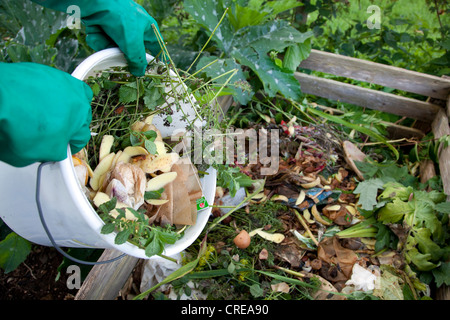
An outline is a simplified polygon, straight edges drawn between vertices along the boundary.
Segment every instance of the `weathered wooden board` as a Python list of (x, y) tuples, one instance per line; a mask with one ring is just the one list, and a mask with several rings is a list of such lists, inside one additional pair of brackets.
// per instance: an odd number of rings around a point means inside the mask
[(410, 118), (431, 122), (433, 121), (437, 113), (442, 108), (431, 103), (408, 98), (384, 92), (369, 89), (333, 80), (318, 77), (298, 72), (293, 73), (300, 84), (302, 92), (333, 100), (352, 104)]
[(442, 100), (445, 100), (450, 92), (450, 79), (443, 78), (387, 65), (364, 60), (316, 50), (312, 50), (310, 56), (300, 64), (301, 68), (323, 72), (353, 79), (381, 85)]
[[(439, 151), (439, 169), (444, 191), (447, 195), (447, 201), (450, 201), (450, 147), (445, 148), (441, 148)], [(435, 119), (432, 124), (432, 128), (435, 138), (439, 138), (445, 135), (449, 135), (450, 133), (449, 119), (448, 115), (450, 110), (450, 94), (447, 100), (447, 105), (446, 110), (443, 109), (439, 111)], [(444, 285), (437, 290), (437, 300), (450, 300), (450, 286)]]
[[(131, 274), (139, 259), (131, 256), (126, 256), (118, 260), (110, 263), (96, 265), (92, 268), (75, 297), (75, 300), (113, 300), (117, 298), (121, 289)], [(106, 249), (98, 261), (104, 261), (115, 258), (121, 254), (119, 251), (111, 249)]]
[[(444, 191), (447, 195), (448, 202), (450, 199), (450, 147), (445, 148), (441, 148), (439, 151), (439, 167)], [(433, 133), (436, 139), (437, 139), (445, 135), (450, 135), (449, 120), (444, 110), (445, 109), (441, 109), (432, 124)]]

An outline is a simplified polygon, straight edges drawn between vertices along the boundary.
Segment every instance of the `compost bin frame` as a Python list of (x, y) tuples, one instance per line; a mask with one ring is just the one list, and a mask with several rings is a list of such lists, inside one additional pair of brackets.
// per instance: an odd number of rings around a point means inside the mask
[[(439, 77), (373, 62), (322, 51), (312, 50), (310, 56), (299, 65), (301, 69), (312, 70), (347, 78), (379, 85), (421, 95), (427, 97), (426, 101), (418, 100), (325, 78), (312, 75), (305, 72), (295, 72), (295, 77), (299, 82), (303, 93), (385, 112), (417, 120), (413, 126), (404, 126), (397, 123), (385, 123), (389, 132), (392, 137), (422, 138), (427, 131), (431, 130), (436, 138), (450, 134), (449, 120), (450, 114), (450, 79), (446, 77)], [(130, 278), (140, 259), (130, 256), (125, 257), (112, 263), (95, 265), (90, 272), (75, 296), (75, 300), (112, 300), (118, 297), (120, 291)], [(445, 194), (450, 202), (450, 147), (440, 150), (439, 157), (439, 168)], [(120, 254), (116, 249), (106, 249), (98, 261), (108, 260)], [(437, 293), (437, 300), (450, 300), (450, 290), (444, 286)], [(225, 111), (231, 106), (232, 102), (231, 96), (220, 98), (219, 103)], [(339, 110), (332, 108), (317, 105), (320, 109), (330, 112), (339, 114)]]

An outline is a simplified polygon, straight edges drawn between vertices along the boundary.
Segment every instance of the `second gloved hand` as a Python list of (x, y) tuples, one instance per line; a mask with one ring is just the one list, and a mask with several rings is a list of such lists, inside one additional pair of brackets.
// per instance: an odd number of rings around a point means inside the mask
[(92, 117), (91, 109), (92, 91), (88, 85), (66, 73), (54, 68), (34, 63), (0, 63), (0, 160), (17, 167), (25, 166), (35, 162), (58, 161), (66, 159), (68, 144), (70, 146), (72, 153), (76, 153), (86, 145), (91, 136), (89, 127)]

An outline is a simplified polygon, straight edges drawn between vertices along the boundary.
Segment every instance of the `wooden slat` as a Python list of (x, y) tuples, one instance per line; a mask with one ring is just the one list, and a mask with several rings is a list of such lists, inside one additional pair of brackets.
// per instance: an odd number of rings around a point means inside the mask
[[(442, 180), (444, 192), (447, 194), (447, 200), (450, 201), (450, 147), (439, 149), (439, 163), (440, 175)], [(432, 124), (432, 128), (435, 139), (439, 139), (441, 137), (445, 135), (450, 135), (449, 119), (443, 109), (440, 110)]]
[[(439, 169), (444, 191), (447, 195), (447, 201), (450, 201), (450, 147), (439, 150)], [(435, 119), (432, 124), (432, 128), (435, 138), (439, 138), (445, 135), (449, 135), (450, 133), (449, 121), (448, 112), (450, 109), (450, 95), (447, 99), (447, 106), (446, 111), (442, 110), (438, 113)], [(436, 299), (439, 300), (450, 300), (450, 286), (444, 285), (437, 290)]]
[[(126, 256), (111, 263), (95, 265), (91, 270), (76, 295), (74, 300), (113, 300), (118, 297), (120, 289), (121, 289), (131, 274), (139, 259), (131, 256)], [(112, 249), (106, 249), (98, 261), (104, 261), (115, 258), (123, 253)]]
[(368, 82), (435, 98), (445, 100), (450, 92), (450, 80), (443, 77), (438, 77), (387, 65), (345, 56), (316, 50), (312, 50), (310, 56), (300, 64), (301, 68), (323, 72), (362, 81)]
[(352, 104), (410, 118), (431, 122), (433, 121), (437, 113), (441, 109), (439, 106), (426, 102), (408, 98), (384, 92), (369, 89), (333, 80), (321, 78), (299, 72), (295, 72), (295, 76), (301, 85), (302, 92), (333, 100)]

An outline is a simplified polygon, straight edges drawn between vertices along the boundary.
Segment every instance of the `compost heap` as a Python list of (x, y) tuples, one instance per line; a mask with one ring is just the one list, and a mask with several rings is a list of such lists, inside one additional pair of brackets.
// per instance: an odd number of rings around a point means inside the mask
[[(135, 210), (144, 209), (150, 223), (163, 226), (172, 225), (182, 226), (195, 224), (197, 216), (197, 206), (196, 201), (202, 197), (202, 191), (197, 171), (188, 158), (180, 158), (177, 153), (169, 152), (166, 148), (159, 131), (151, 122), (152, 116), (133, 124), (133, 130), (144, 132), (152, 130), (158, 134), (154, 142), (158, 151), (152, 155), (144, 146), (130, 146), (116, 152), (111, 152), (114, 141), (114, 137), (110, 135), (104, 135), (100, 147), (98, 165), (92, 170), (88, 164), (86, 150), (82, 150), (73, 157), (74, 166), (78, 179), (83, 187), (87, 196), (97, 208), (115, 197), (117, 201), (116, 208), (124, 208), (126, 220), (136, 220), (135, 216), (127, 207)], [(145, 192), (157, 192), (163, 190), (158, 199), (144, 199)], [(113, 210), (109, 213), (113, 216), (118, 216), (117, 210)]]
[[(401, 285), (407, 283), (412, 286), (408, 277), (399, 276), (399, 270), (405, 265), (397, 251), (388, 250), (375, 257), (375, 238), (342, 238), (335, 233), (364, 220), (359, 210), (358, 195), (353, 192), (361, 180), (360, 175), (353, 161), (361, 161), (366, 156), (349, 141), (343, 141), (328, 128), (322, 124), (309, 127), (298, 126), (295, 122), (277, 124), (273, 123), (267, 128), (279, 130), (280, 148), (280, 161), (278, 170), (275, 174), (268, 176), (260, 176), (261, 163), (235, 166), (254, 180), (265, 181), (263, 191), (251, 199), (245, 205), (264, 205), (264, 201), (278, 201), (286, 205), (287, 211), (277, 213), (277, 218), (282, 222), (283, 230), (275, 234), (266, 231), (270, 226), (250, 231), (250, 237), (257, 234), (279, 245), (273, 253), (279, 263), (290, 266), (293, 270), (302, 270), (303, 277), (318, 278), (322, 284), (321, 289), (314, 295), (313, 299), (346, 299), (345, 296), (329, 293), (336, 292), (350, 293), (356, 290), (363, 291), (374, 290), (376, 295), (402, 300)], [(216, 196), (216, 203), (221, 204), (224, 197), (222, 190)], [(217, 216), (225, 214), (213, 208), (213, 214)], [(385, 283), (380, 287), (374, 287), (381, 282)], [(260, 256), (266, 256), (261, 251)]]

